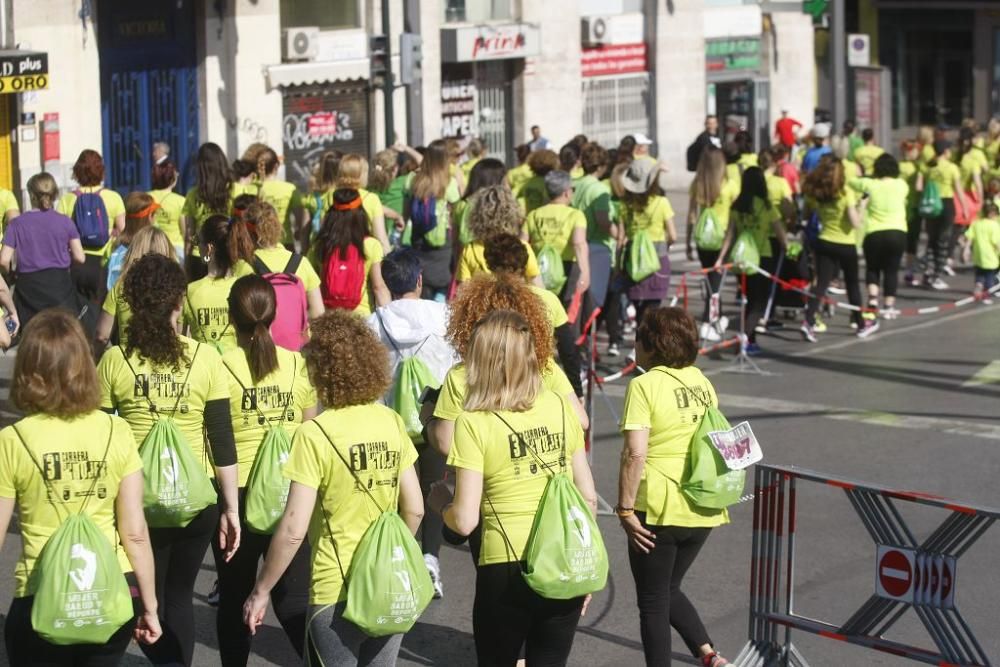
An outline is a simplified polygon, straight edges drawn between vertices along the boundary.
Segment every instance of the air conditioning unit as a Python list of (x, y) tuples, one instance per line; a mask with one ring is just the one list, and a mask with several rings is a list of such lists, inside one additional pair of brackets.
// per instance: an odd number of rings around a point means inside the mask
[(284, 31), (283, 47), (283, 60), (289, 61), (314, 60), (318, 54), (318, 41), (320, 32), (318, 27), (296, 27)]
[(582, 40), (586, 46), (595, 46), (605, 44), (609, 36), (609, 18), (602, 16), (588, 16), (582, 18)]

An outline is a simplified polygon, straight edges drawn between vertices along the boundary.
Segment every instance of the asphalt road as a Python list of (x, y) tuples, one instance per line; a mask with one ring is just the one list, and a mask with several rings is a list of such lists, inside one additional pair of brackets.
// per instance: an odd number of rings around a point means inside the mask
[[(830, 320), (830, 330), (815, 344), (802, 343), (794, 320), (786, 330), (759, 338), (765, 354), (755, 360), (763, 373), (732, 374), (732, 351), (699, 360), (720, 393), (722, 407), (732, 423), (748, 418), (763, 447), (767, 463), (798, 465), (833, 475), (937, 494), (989, 506), (1000, 506), (1000, 458), (994, 453), (1000, 440), (1000, 401), (1000, 306), (973, 305), (941, 314), (883, 322), (882, 330), (864, 342), (853, 335), (842, 312)], [(836, 624), (844, 622), (874, 591), (875, 548), (842, 491), (823, 485), (800, 484), (795, 600), (798, 612)], [(735, 656), (747, 640), (752, 501), (734, 508), (730, 525), (715, 530), (684, 585), (719, 648), (726, 656)], [(591, 666), (641, 664), (637, 610), (623, 535), (612, 516), (599, 519), (611, 559), (611, 576), (606, 590), (596, 596), (577, 633), (570, 664)], [(433, 602), (413, 631), (404, 639), (399, 665), (474, 665), (471, 615), (474, 572), (467, 549), (444, 547), (441, 557), (445, 580), (445, 599)], [(1000, 633), (996, 632), (998, 580), (994, 575), (1000, 528), (995, 527), (961, 558), (956, 575), (956, 604), (992, 659), (1000, 661)], [(615, 424), (627, 380), (606, 384), (607, 401), (596, 398), (594, 469), (599, 493), (614, 505), (620, 440)], [(909, 664), (903, 659), (796, 632), (792, 638), (811, 665), (820, 666)], [(203, 602), (214, 576), (209, 556), (198, 581), (196, 665), (218, 665), (213, 610)], [(253, 665), (291, 665), (297, 661), (274, 618), (254, 643)], [(972, 285), (969, 273), (951, 279), (955, 289), (938, 293), (904, 288), (900, 306), (932, 305), (959, 300)], [(911, 609), (888, 635), (896, 640), (932, 649), (932, 643)], [(900, 504), (918, 539), (929, 534), (946, 513)], [(11, 573), (18, 554), (19, 538), (10, 534), (0, 557), (0, 572)], [(0, 609), (5, 609), (12, 592), (12, 576), (0, 576)], [(8, 356), (0, 366), (4, 399), (12, 365)], [(676, 652), (684, 649), (675, 634), (674, 645), (678, 664), (690, 660)], [(599, 367), (605, 375), (620, 367), (621, 361)], [(676, 257), (674, 272), (691, 267)], [(140, 657), (130, 656), (125, 664), (146, 664)], [(731, 289), (724, 302), (732, 308)]]

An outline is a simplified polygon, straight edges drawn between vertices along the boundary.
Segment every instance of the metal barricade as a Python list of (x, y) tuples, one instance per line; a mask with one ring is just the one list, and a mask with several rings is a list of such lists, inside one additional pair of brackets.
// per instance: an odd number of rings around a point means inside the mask
[[(955, 502), (929, 494), (897, 490), (833, 477), (794, 467), (758, 465), (756, 469), (750, 592), (749, 641), (734, 663), (740, 667), (808, 666), (808, 662), (790, 640), (793, 629), (928, 664), (952, 667), (990, 667), (990, 661), (954, 602), (957, 561), (1000, 517), (1000, 510)], [(845, 622), (839, 624), (808, 618), (796, 613), (794, 606), (796, 515), (796, 489), (798, 481), (813, 482), (842, 489), (875, 544), (875, 593)], [(937, 508), (950, 512), (928, 538), (919, 543), (896, 506), (897, 501)], [(937, 649), (929, 650), (884, 638), (887, 632), (912, 607)]]

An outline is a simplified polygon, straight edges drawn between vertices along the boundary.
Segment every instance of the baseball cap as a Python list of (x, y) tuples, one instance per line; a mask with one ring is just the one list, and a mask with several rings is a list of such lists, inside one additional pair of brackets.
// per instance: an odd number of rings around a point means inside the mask
[(659, 177), (659, 184), (662, 190), (666, 188), (666, 174), (662, 172), (658, 162), (648, 159), (639, 159), (632, 161), (627, 171), (622, 174), (621, 182), (624, 189), (635, 194), (641, 194), (647, 192), (655, 179)]
[(830, 137), (830, 124), (826, 123), (817, 123), (813, 128), (812, 132), (813, 136), (820, 139), (824, 139)]
[(636, 133), (632, 135), (637, 145), (652, 145), (653, 141), (644, 134), (642, 133)]

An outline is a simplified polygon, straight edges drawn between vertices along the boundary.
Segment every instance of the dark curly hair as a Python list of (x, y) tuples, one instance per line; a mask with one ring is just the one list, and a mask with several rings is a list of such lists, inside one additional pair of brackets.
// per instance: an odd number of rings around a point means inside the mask
[(184, 272), (174, 259), (157, 254), (150, 254), (142, 257), (131, 266), (123, 280), (123, 296), (131, 311), (131, 317), (126, 325), (127, 342), (125, 351), (128, 355), (137, 350), (141, 358), (159, 365), (169, 365), (177, 369), (185, 359), (185, 348), (170, 322), (172, 314), (181, 304), (187, 285)]
[(488, 239), (484, 244), (484, 258), (490, 271), (494, 273), (508, 273), (523, 277), (528, 261), (528, 251), (524, 243), (516, 236), (509, 234), (498, 234)]
[(508, 310), (516, 312), (526, 319), (531, 330), (538, 366), (543, 369), (551, 358), (553, 349), (553, 328), (546, 308), (538, 296), (533, 293), (522, 277), (508, 274), (480, 274), (463, 283), (451, 305), (446, 335), (460, 356), (465, 358), (476, 323), (489, 313), (498, 310)]
[(636, 332), (636, 339), (650, 355), (653, 364), (679, 369), (693, 365), (698, 357), (698, 329), (692, 316), (682, 308), (672, 307), (661, 307), (647, 310)]
[(387, 350), (368, 326), (364, 320), (345, 310), (332, 310), (310, 323), (310, 339), (302, 349), (309, 376), (316, 389), (319, 400), (327, 409), (335, 409), (372, 403), (384, 395), (392, 381)]

